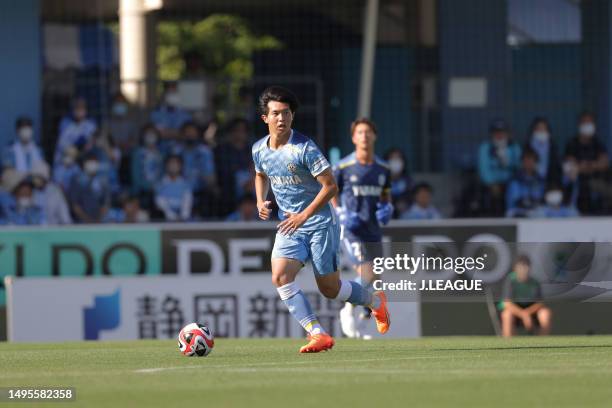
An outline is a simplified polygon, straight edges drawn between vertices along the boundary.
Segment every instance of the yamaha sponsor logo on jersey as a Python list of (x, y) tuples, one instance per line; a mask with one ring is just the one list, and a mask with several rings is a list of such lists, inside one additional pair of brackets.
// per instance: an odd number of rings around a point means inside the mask
[(289, 162), (288, 164), (287, 162), (287, 169), (290, 173), (295, 174), (297, 170), (297, 165), (294, 163), (293, 162)]

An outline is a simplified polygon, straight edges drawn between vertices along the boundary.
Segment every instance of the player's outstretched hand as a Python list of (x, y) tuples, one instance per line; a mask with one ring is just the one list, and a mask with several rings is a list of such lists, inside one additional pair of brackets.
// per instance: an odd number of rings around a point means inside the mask
[(266, 201), (258, 205), (258, 209), (259, 217), (263, 220), (267, 220), (270, 218), (271, 212), (271, 201)]
[(301, 213), (284, 213), (285, 219), (277, 225), (278, 232), (282, 235), (292, 235), (299, 227), (305, 223), (306, 219)]
[(381, 225), (387, 225), (390, 220), (392, 216), (394, 208), (392, 204), (388, 202), (378, 202), (377, 205), (376, 217), (378, 221)]
[(357, 230), (361, 224), (361, 221), (359, 216), (356, 212), (348, 210), (341, 206), (335, 208), (340, 224), (344, 225), (348, 230), (353, 231)]

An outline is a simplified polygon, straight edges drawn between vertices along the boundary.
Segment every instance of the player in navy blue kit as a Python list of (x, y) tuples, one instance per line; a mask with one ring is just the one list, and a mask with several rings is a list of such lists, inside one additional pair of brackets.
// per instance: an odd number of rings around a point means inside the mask
[[(340, 193), (332, 201), (341, 223), (341, 246), (343, 252), (358, 275), (358, 282), (367, 287), (373, 281), (372, 262), (374, 257), (380, 256), (380, 245), (364, 245), (364, 243), (380, 243), (382, 239), (381, 225), (387, 225), (393, 213), (393, 207), (390, 201), (390, 170), (386, 163), (377, 157), (374, 149), (377, 133), (375, 123), (362, 117), (351, 124), (352, 141), (355, 146), (355, 151), (341, 160), (333, 169)], [(347, 337), (361, 337), (360, 328), (355, 324), (354, 305), (347, 303), (340, 313), (341, 328)], [(362, 323), (369, 319), (371, 310), (366, 307), (360, 316)]]
[(316, 281), (321, 293), (328, 298), (370, 307), (375, 318), (379, 332), (384, 333), (388, 330), (390, 322), (386, 304), (386, 298), (383, 292), (372, 293), (358, 283), (340, 280), (337, 262), (339, 243), (339, 225), (329, 201), (338, 191), (329, 163), (312, 140), (291, 128), (298, 103), (293, 93), (283, 87), (270, 87), (263, 92), (259, 100), (262, 120), (268, 125), (269, 134), (255, 143), (252, 150), (256, 173), (255, 180), (257, 203), (260, 218), (269, 219), (271, 211), (267, 197), (270, 185), (279, 208), (279, 223), (272, 254), (272, 281), (291, 314), (309, 334), (309, 342), (300, 349), (301, 353), (319, 352), (333, 347), (335, 341), (323, 328), (304, 294), (295, 281), (296, 275), (307, 261), (311, 260)]

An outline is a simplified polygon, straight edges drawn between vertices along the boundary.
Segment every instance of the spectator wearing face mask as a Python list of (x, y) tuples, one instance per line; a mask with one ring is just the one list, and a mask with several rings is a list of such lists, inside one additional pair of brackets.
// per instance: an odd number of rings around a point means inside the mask
[(506, 217), (529, 217), (534, 215), (534, 211), (539, 207), (542, 202), (544, 196), (545, 184), (544, 180), (537, 171), (538, 161), (537, 153), (528, 146), (522, 153), (521, 158), (521, 168), (509, 183), (506, 193)]
[(8, 170), (8, 174), (3, 175), (3, 180), (5, 184), (5, 189), (11, 192), (11, 196), (8, 201), (6, 209), (7, 219), (7, 223), (11, 225), (41, 225), (46, 224), (43, 209), (38, 206), (34, 200), (33, 193), (33, 186), (30, 180), (26, 178), (25, 174), (12, 170)]
[(165, 168), (165, 174), (161, 181), (155, 186), (155, 203), (158, 209), (163, 213), (164, 217), (167, 221), (188, 221), (191, 217), (193, 202), (193, 195), (189, 183), (182, 177), (182, 158), (177, 155), (171, 155), (166, 159)]
[(537, 171), (540, 177), (548, 183), (553, 183), (558, 184), (561, 180), (562, 174), (561, 163), (559, 159), (557, 146), (553, 137), (550, 125), (547, 119), (542, 117), (535, 117), (530, 126), (527, 141), (524, 148), (531, 148), (537, 153), (539, 160), (538, 159)]
[(61, 188), (50, 180), (50, 170), (47, 162), (41, 161), (36, 164), (31, 171), (30, 176), (34, 188), (33, 195), (34, 201), (37, 206), (43, 210), (45, 221), (51, 225), (60, 225), (71, 224), (72, 220), (67, 202)]
[(16, 120), (16, 133), (17, 137), (16, 141), (5, 149), (2, 156), (2, 168), (11, 168), (23, 173), (29, 172), (35, 164), (44, 160), (40, 148), (34, 141), (33, 123), (31, 119), (27, 117), (21, 117)]
[(609, 169), (609, 160), (606, 147), (596, 134), (596, 129), (595, 118), (593, 114), (586, 112), (579, 116), (578, 131), (578, 135), (568, 142), (565, 153), (567, 171), (572, 167), (577, 171), (578, 196), (577, 201), (578, 208), (581, 213), (590, 214), (596, 214), (600, 212), (602, 208), (602, 196), (592, 187), (593, 181), (602, 179), (604, 174)]
[(99, 174), (107, 179), (112, 192), (115, 194), (119, 193), (121, 187), (119, 180), (119, 167), (121, 160), (121, 150), (115, 145), (113, 136), (108, 131), (106, 128), (101, 128), (96, 131), (93, 136), (91, 148), (87, 152), (96, 156), (99, 164)]
[(176, 83), (167, 83), (161, 100), (157, 107), (150, 115), (150, 120), (157, 128), (161, 133), (163, 139), (172, 139), (177, 137), (181, 126), (187, 122), (192, 120), (191, 115), (185, 110), (180, 107), (180, 99), (177, 88)]
[(155, 184), (159, 181), (162, 176), (163, 170), (163, 155), (159, 148), (160, 134), (156, 127), (151, 124), (144, 125), (140, 132), (140, 145), (132, 152), (131, 169), (131, 179), (132, 193), (140, 197), (142, 202), (149, 208), (152, 208), (153, 200), (153, 192)]
[(62, 156), (61, 161), (54, 166), (53, 173), (53, 181), (59, 185), (65, 193), (67, 193), (73, 178), (81, 173), (81, 168), (77, 160), (79, 154), (77, 149), (72, 146), (68, 146)]
[(73, 102), (71, 115), (62, 119), (59, 126), (59, 134), (56, 146), (54, 158), (54, 165), (58, 164), (61, 160), (64, 152), (68, 147), (73, 146), (78, 150), (83, 152), (90, 143), (93, 135), (97, 128), (95, 122), (87, 117), (87, 104), (84, 98), (76, 98)]
[(505, 211), (505, 194), (506, 186), (520, 166), (521, 158), (521, 147), (510, 138), (510, 131), (506, 122), (500, 119), (496, 119), (491, 122), (489, 129), (490, 138), (480, 145), (478, 156), (478, 171), (480, 180), (483, 186), (483, 207), (487, 213), (486, 215), (497, 216), (502, 216)]
[(83, 171), (77, 176), (72, 179), (69, 189), (68, 195), (76, 221), (80, 223), (97, 223), (103, 221), (110, 206), (111, 193), (107, 178), (99, 172), (100, 166), (96, 155), (92, 153), (88, 153), (83, 160)]
[(441, 215), (432, 203), (433, 187), (427, 183), (419, 183), (414, 188), (414, 201), (411, 207), (401, 215), (401, 219), (423, 220), (428, 219), (440, 219)]
[(552, 184), (547, 189), (544, 198), (544, 204), (538, 210), (537, 217), (548, 218), (557, 218), (578, 217), (580, 214), (574, 205), (572, 205), (571, 200), (568, 196), (567, 192), (558, 184)]
[(413, 185), (410, 176), (408, 175), (405, 156), (402, 150), (398, 148), (391, 148), (385, 153), (384, 158), (390, 169), (391, 181), (391, 200), (394, 206), (394, 218), (398, 218), (403, 213), (410, 208), (411, 201), (411, 197)]
[(123, 94), (118, 93), (114, 96), (111, 108), (110, 115), (107, 123), (109, 132), (113, 135), (113, 139), (123, 155), (127, 154), (137, 145), (138, 137), (137, 139), (139, 116), (135, 107), (129, 103)]

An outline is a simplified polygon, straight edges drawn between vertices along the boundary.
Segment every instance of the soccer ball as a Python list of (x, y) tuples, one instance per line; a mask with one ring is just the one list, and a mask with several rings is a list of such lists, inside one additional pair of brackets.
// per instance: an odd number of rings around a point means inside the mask
[(178, 340), (178, 346), (181, 353), (186, 356), (207, 356), (212, 350), (214, 346), (214, 338), (209, 328), (203, 325), (196, 323), (190, 323), (183, 328), (179, 333)]

